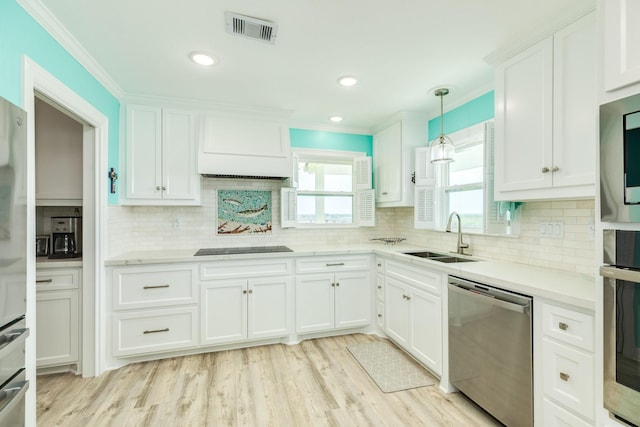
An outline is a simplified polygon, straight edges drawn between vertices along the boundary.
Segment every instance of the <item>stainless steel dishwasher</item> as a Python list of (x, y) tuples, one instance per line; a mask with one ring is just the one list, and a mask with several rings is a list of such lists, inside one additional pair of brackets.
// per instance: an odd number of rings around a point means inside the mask
[(449, 276), (448, 287), (449, 374), (451, 383), (472, 400), (501, 422), (510, 427), (529, 427), (533, 425), (532, 354), (532, 329), (531, 316), (532, 298), (506, 291), (484, 284)]

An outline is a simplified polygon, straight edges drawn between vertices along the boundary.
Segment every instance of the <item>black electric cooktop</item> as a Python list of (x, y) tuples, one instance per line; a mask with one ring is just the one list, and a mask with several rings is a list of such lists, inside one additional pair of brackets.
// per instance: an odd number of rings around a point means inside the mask
[(284, 252), (293, 252), (291, 249), (285, 246), (258, 246), (254, 247), (241, 247), (219, 248), (206, 248), (198, 250), (194, 256), (220, 255), (237, 254), (269, 253)]

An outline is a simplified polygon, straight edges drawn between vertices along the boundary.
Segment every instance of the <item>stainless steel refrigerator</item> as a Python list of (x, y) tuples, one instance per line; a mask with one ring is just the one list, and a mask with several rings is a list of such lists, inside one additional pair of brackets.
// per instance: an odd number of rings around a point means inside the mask
[(0, 98), (0, 426), (4, 427), (25, 426), (25, 394), (29, 386), (25, 376), (25, 342), (30, 330), (25, 327), (27, 255), (27, 169), (26, 113), (4, 99)]

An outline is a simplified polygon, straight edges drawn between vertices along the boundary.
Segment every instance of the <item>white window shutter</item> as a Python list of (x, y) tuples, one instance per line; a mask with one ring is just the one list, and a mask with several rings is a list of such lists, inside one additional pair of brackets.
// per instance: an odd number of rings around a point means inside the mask
[(435, 186), (415, 186), (414, 193), (415, 191), (414, 206), (414, 227), (417, 229), (435, 229), (435, 215), (436, 211), (435, 207), (436, 203), (436, 191)]
[(297, 192), (295, 188), (282, 187), (281, 190), (281, 228), (295, 228), (297, 225)]
[(290, 187), (297, 188), (298, 188), (299, 182), (299, 176), (298, 163), (299, 157), (297, 153), (293, 152), (291, 153), (292, 167), (290, 182)]
[(372, 189), (372, 164), (371, 157), (363, 156), (354, 159), (353, 166), (354, 188), (357, 192), (359, 190)]
[(356, 192), (356, 225), (361, 226), (369, 226), (371, 227), (375, 226), (375, 190), (371, 189), (361, 190)]
[(435, 185), (435, 170), (434, 165), (430, 161), (430, 147), (417, 147), (415, 150), (415, 185)]

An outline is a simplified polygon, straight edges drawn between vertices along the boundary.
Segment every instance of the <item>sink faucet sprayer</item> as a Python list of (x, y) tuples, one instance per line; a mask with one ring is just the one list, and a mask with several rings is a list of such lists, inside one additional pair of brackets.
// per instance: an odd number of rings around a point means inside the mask
[(464, 249), (469, 248), (469, 244), (463, 243), (462, 238), (461, 225), (461, 221), (460, 217), (458, 213), (454, 211), (449, 216), (445, 231), (447, 232), (451, 232), (451, 228), (453, 216), (457, 216), (458, 226), (457, 234), (458, 234), (457, 248), (456, 252), (459, 254), (464, 254)]

